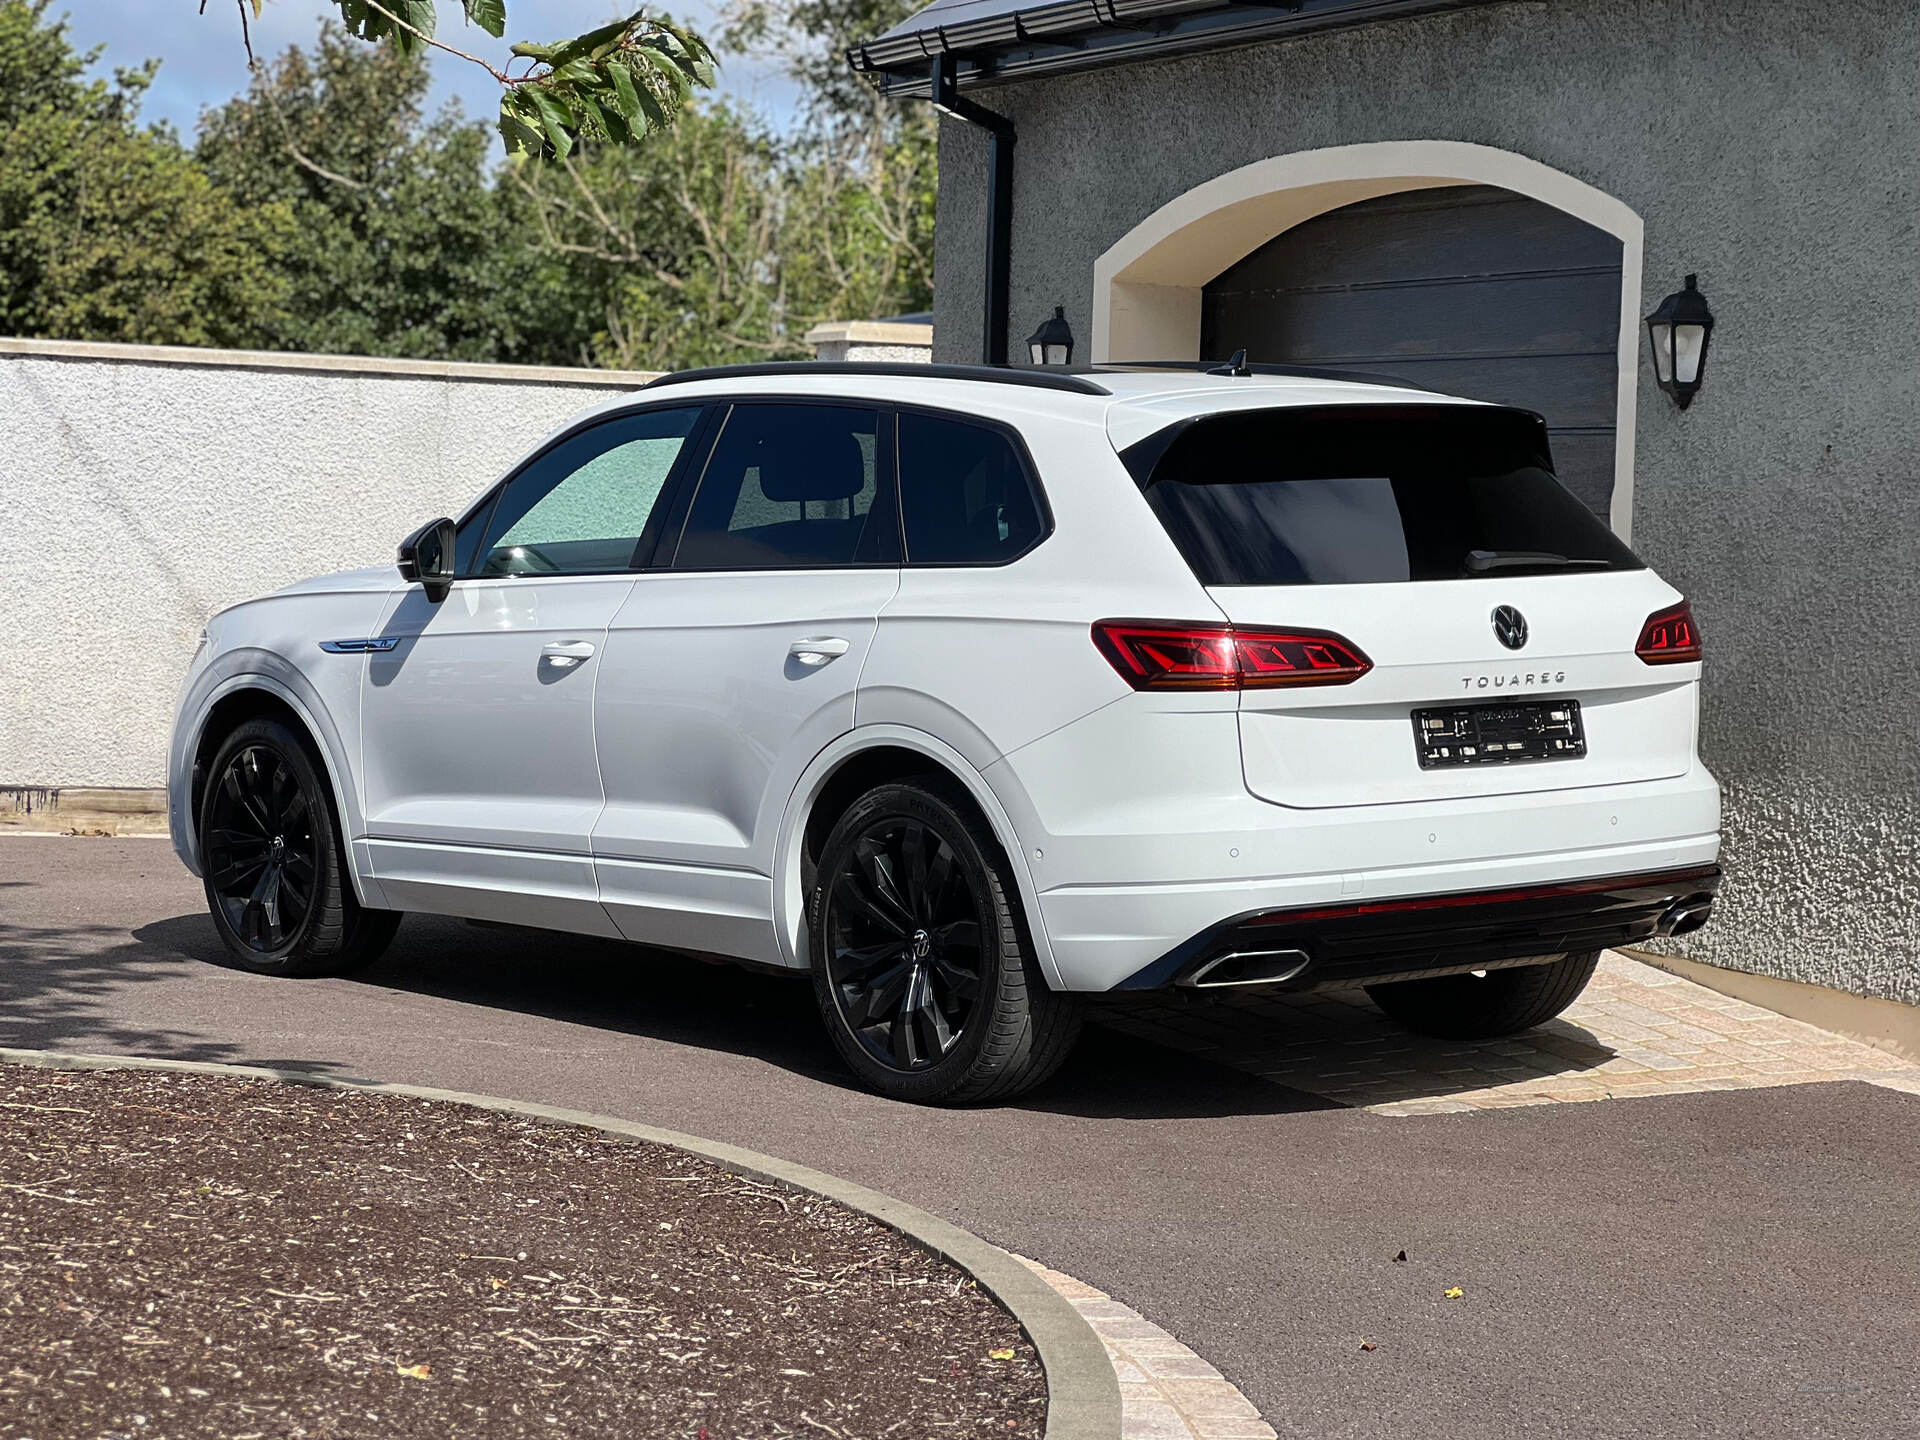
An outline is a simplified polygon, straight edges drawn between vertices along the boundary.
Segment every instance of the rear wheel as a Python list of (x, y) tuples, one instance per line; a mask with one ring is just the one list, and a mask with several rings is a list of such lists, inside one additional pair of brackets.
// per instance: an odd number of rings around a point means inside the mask
[(243, 723), (221, 744), (209, 769), (200, 814), (200, 854), (210, 912), (227, 951), (242, 967), (264, 974), (303, 977), (346, 973), (375, 961), (392, 939), (400, 918), (397, 912), (365, 909), (355, 900), (331, 803), (318, 767), (302, 737), (277, 720), (259, 719)]
[(1559, 1015), (1578, 997), (1596, 969), (1600, 951), (1574, 954), (1543, 964), (1367, 986), (1367, 994), (1381, 1010), (1400, 1025), (1415, 1032), (1450, 1039), (1490, 1039), (1536, 1027)]
[(809, 909), (816, 997), (828, 1030), (845, 1061), (868, 1086), (892, 1098), (925, 1103), (960, 1104), (1007, 1099), (1038, 1084), (1058, 1069), (1078, 1035), (1085, 1008), (1081, 997), (1051, 991), (1038, 971), (1018, 913), (1017, 891), (994, 837), (959, 790), (931, 780), (923, 784), (887, 784), (867, 793), (840, 818), (823, 847)]

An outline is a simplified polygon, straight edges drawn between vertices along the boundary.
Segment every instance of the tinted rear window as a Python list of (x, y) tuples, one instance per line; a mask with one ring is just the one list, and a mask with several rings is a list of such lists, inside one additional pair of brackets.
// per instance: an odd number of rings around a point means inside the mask
[(1643, 568), (1631, 551), (1555, 479), (1544, 427), (1525, 412), (1476, 407), (1370, 405), (1238, 412), (1213, 416), (1151, 436), (1122, 455), (1170, 535), (1203, 584), (1227, 586), (1397, 582)]

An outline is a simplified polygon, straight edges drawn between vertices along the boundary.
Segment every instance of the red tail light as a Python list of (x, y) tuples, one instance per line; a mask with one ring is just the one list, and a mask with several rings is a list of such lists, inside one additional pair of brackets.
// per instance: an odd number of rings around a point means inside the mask
[(1092, 627), (1093, 642), (1117, 672), (1137, 690), (1234, 690), (1351, 683), (1372, 669), (1372, 662), (1346, 639), (1323, 631), (1272, 630), (1172, 622), (1102, 621)]
[(1683, 600), (1678, 604), (1654, 613), (1646, 621), (1635, 648), (1636, 655), (1647, 664), (1674, 664), (1700, 661), (1703, 655), (1700, 632), (1687, 601)]

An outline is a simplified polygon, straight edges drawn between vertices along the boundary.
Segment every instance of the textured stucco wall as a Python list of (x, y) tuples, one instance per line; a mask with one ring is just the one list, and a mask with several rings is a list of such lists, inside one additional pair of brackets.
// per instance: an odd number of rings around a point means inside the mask
[[(1907, 0), (1559, 0), (1489, 6), (1176, 61), (984, 89), (975, 96), (1017, 122), (1011, 333), (1022, 334), (1059, 303), (1085, 344), (1095, 258), (1157, 207), (1198, 183), (1268, 155), (1371, 140), (1451, 139), (1503, 148), (1564, 171), (1630, 204), (1646, 221), (1646, 308), (1696, 270), (1718, 320), (1705, 390), (1688, 413), (1677, 412), (1641, 364), (1634, 523), (1635, 547), (1694, 599), (1709, 645), (1702, 749), (1727, 788), (1725, 902), (1715, 923), (1683, 947), (1694, 958), (1920, 1004), (1920, 199), (1920, 7)], [(985, 155), (979, 134), (947, 121), (941, 137), (935, 356), (968, 359), (978, 347)]]
[(617, 392), (605, 386), (509, 379), (487, 382), (339, 370), (180, 364), (0, 353), (0, 601), (7, 623), (0, 644), (0, 785), (156, 786), (165, 783), (164, 752), (179, 684), (205, 618), (228, 604), (323, 571), (390, 562), (398, 540), (427, 518), (459, 512), (518, 456), (568, 416)]

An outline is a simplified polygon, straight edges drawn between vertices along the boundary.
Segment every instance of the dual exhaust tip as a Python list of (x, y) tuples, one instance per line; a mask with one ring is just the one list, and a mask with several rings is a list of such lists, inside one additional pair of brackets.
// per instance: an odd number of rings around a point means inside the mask
[[(1208, 961), (1179, 982), (1195, 989), (1233, 988), (1275, 985), (1297, 978), (1311, 963), (1311, 957), (1298, 947), (1260, 950), (1235, 950)], [(1659, 917), (1655, 932), (1662, 936), (1683, 936), (1703, 928), (1712, 914), (1713, 895), (1698, 893), (1671, 902)]]

